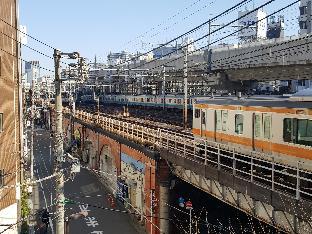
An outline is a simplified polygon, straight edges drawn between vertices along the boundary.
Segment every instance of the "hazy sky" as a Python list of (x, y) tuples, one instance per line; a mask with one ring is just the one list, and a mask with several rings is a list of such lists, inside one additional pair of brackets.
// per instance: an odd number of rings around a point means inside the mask
[[(144, 51), (152, 47), (149, 43), (156, 45), (172, 38), (196, 26), (209, 19), (212, 15), (216, 15), (219, 13), (241, 1), (241, 0), (156, 0), (152, 1), (144, 0), (109, 0), (91, 0), (87, 1), (83, 0), (52, 0), (48, 1), (32, 0), (20, 0), (20, 23), (27, 26), (28, 33), (52, 46), (60, 49), (65, 52), (78, 51), (84, 56), (93, 60), (95, 54), (101, 58), (105, 58), (110, 51), (115, 52), (125, 50), (133, 52), (138, 50)], [(40, 60), (42, 65), (48, 68), (53, 68), (53, 61), (24, 48), (22, 57), (26, 60)], [(292, 32), (297, 30), (297, 23), (290, 20), (295, 19), (298, 15), (298, 4), (286, 13), (290, 23), (286, 23)], [(53, 51), (29, 39), (28, 45), (47, 54), (52, 56)], [(294, 2), (294, 0), (277, 0), (270, 7), (265, 9), (269, 13), (288, 3)], [(217, 23), (225, 23), (237, 17), (237, 12), (233, 12), (219, 20)], [(200, 36), (207, 32), (208, 28), (204, 28), (190, 36), (195, 38)], [(256, 6), (268, 0), (254, 0)], [(253, 5), (252, 1), (247, 6), (250, 10)]]

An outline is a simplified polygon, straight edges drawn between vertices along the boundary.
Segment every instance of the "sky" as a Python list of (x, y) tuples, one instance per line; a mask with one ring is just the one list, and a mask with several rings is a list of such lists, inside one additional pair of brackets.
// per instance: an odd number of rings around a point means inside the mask
[[(105, 60), (108, 52), (118, 52), (124, 50), (132, 52), (140, 51), (143, 52), (180, 34), (206, 21), (210, 18), (241, 1), (241, 0), (159, 0), (150, 1), (146, 0), (109, 0), (55, 0), (51, 1), (29, 0), (20, 0), (20, 25), (27, 25), (27, 33), (36, 38), (64, 52), (69, 52), (78, 51), (83, 56), (88, 58), (93, 61), (95, 54), (101, 62)], [(39, 60), (42, 66), (53, 70), (53, 60), (47, 58), (24, 47), (22, 53), (23, 60)], [(52, 56), (53, 50), (38, 43), (28, 38), (28, 46), (40, 51), (47, 55)], [(275, 3), (270, 5), (266, 10), (270, 12), (295, 0), (276, 0)], [(237, 11), (219, 19), (218, 25), (224, 23), (237, 17)], [(194, 38), (199, 37), (208, 31), (208, 27), (204, 27), (190, 36)], [(249, 9), (267, 1), (268, 0), (254, 0), (254, 4), (252, 1), (245, 7)], [(297, 4), (293, 11), (286, 13), (287, 17), (296, 17), (298, 6)], [(290, 25), (295, 31), (297, 26)]]

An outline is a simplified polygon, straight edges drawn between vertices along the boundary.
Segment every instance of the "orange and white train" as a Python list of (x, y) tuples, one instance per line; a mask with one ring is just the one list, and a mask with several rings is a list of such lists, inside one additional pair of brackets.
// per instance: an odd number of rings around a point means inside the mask
[(300, 167), (307, 170), (312, 170), (312, 100), (305, 101), (289, 98), (265, 98), (261, 97), (243, 98), (230, 97), (224, 98), (219, 97), (208, 100), (197, 101), (193, 108), (193, 132), (194, 136), (208, 139), (212, 141), (219, 142), (233, 146), (240, 151), (245, 152), (246, 150), (252, 153), (256, 153), (261, 157), (267, 157), (281, 163), (294, 166), (300, 163)]

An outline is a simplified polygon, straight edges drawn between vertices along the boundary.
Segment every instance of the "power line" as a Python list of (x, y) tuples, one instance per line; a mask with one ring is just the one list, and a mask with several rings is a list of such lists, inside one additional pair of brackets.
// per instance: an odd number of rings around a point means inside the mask
[[(10, 52), (7, 51), (1, 48), (0, 49), (0, 50), (12, 56), (13, 57), (17, 58), (24, 62), (28, 62), (28, 61), (20, 57), (10, 53)], [(37, 67), (50, 72), (53, 73), (55, 72), (47, 68), (40, 66), (35, 66)]]
[[(279, 12), (284, 10), (289, 7), (299, 2), (300, 2), (300, 0), (296, 0), (296, 1), (276, 11), (257, 21), (255, 21), (255, 24), (270, 17), (270, 16), (274, 15)], [(209, 46), (214, 44), (230, 36), (232, 36), (237, 33), (245, 29), (249, 28), (249, 26), (245, 26), (238, 30), (215, 41), (208, 44)], [(149, 70), (152, 70), (161, 67), (167, 64), (182, 58), (183, 57), (178, 57), (178, 58), (168, 61), (160, 65), (154, 67)], [(132, 69), (134, 69), (138, 68), (155, 61), (160, 60), (160, 58), (145, 63), (141, 65), (137, 66)], [(199, 48), (194, 51), (190, 52), (190, 54), (192, 54), (196, 52), (201, 50), (207, 46), (204, 46)], [(207, 34), (197, 39), (194, 42), (198, 41), (206, 37), (211, 34)], [(263, 5), (261, 6), (254, 9), (256, 10), (261, 9)], [(276, 0), (272, 0), (268, 2), (267, 1), (266, 5)], [(228, 24), (228, 25), (236, 21), (237, 20), (235, 20)], [(218, 29), (212, 32), (213, 33), (220, 29)], [(248, 13), (248, 14), (253, 12), (252, 11)], [(186, 45), (183, 47), (187, 46), (189, 45)], [(176, 49), (175, 53), (177, 51)], [(171, 54), (175, 52), (170, 53)]]
[(55, 48), (51, 46), (46, 43), (45, 43), (34, 37), (29, 34), (26, 33), (22, 31), (18, 28), (17, 28), (4, 20), (3, 18), (0, 18), (0, 21), (4, 22), (4, 23), (20, 32), (21, 33), (34, 40), (52, 49), (53, 49)]
[(170, 20), (176, 17), (182, 13), (187, 10), (191, 7), (197, 4), (203, 0), (197, 0), (182, 10), (178, 12), (172, 16), (168, 17), (165, 21), (150, 29), (141, 34), (134, 39), (129, 41), (126, 43), (125, 44), (125, 45), (129, 44), (135, 40), (140, 38), (146, 36), (147, 33), (151, 32), (156, 29), (156, 28), (161, 26), (165, 24), (165, 22)]
[[(210, 33), (204, 35), (199, 38), (198, 38), (191, 43), (187, 43), (186, 45), (180, 47), (180, 48), (173, 51), (167, 54), (155, 59), (144, 63), (133, 68), (134, 69), (136, 69), (148, 64), (159, 60), (172, 54), (177, 52), (178, 51), (188, 47), (190, 45), (205, 38), (218, 31), (245, 17), (259, 10), (275, 1), (277, 0), (269, 0), (269, 1), (256, 8), (255, 8), (247, 13), (236, 19), (228, 23), (223, 25), (219, 28), (215, 30)], [(249, 28), (249, 26), (245, 26), (233, 33), (216, 41), (212, 43), (209, 43), (209, 45), (213, 44), (227, 37), (245, 29)], [(280, 10), (273, 13), (262, 19), (255, 22), (254, 24), (265, 19), (274, 14), (282, 10)], [(293, 3), (289, 5), (293, 5), (296, 3), (300, 1), (301, 0), (298, 0)], [(192, 52), (193, 53), (200, 50), (198, 49)], [(201, 47), (200, 49), (201, 49), (205, 47)]]
[[(214, 17), (213, 17), (207, 21), (182, 34), (173, 39), (168, 41), (160, 46), (154, 48), (144, 53), (139, 56), (137, 56), (134, 58), (130, 59), (123, 63), (124, 65), (129, 62), (133, 59), (136, 59), (140, 57), (141, 56), (148, 55), (149, 53), (154, 51), (154, 50), (162, 48), (162, 47), (171, 43), (193, 32), (206, 25), (215, 20), (221, 16), (229, 12), (246, 3), (246, 2), (250, 2), (252, 0), (244, 0), (234, 6), (226, 10)], [(272, 0), (270, 1), (274, 1), (276, 0)]]
[[(156, 33), (155, 33), (150, 36), (149, 35), (149, 39), (153, 38), (158, 35), (168, 30), (179, 23), (180, 23), (185, 20), (189, 18), (197, 13), (202, 10), (208, 7), (209, 6), (213, 5), (216, 1), (217, 0), (214, 0), (210, 2), (201, 8), (194, 12), (182, 18), (182, 20), (178, 21), (177, 21), (169, 26), (166, 27), (161, 30), (160, 30)], [(141, 37), (146, 37), (146, 34), (144, 34), (137, 38), (139, 39)], [(134, 45), (135, 46), (136, 46), (140, 44), (140, 42), (139, 42)], [(148, 30), (147, 34), (149, 32)], [(152, 29), (151, 31), (153, 31)], [(149, 44), (151, 44), (150, 42)]]

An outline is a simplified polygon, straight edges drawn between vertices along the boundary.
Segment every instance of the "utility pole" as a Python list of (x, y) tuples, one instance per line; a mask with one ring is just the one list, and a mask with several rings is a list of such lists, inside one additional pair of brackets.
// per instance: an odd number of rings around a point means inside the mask
[[(56, 234), (64, 234), (64, 221), (65, 223), (64, 208), (65, 204), (64, 203), (65, 200), (64, 195), (64, 176), (62, 168), (62, 162), (64, 161), (63, 142), (63, 136), (62, 107), (61, 84), (61, 79), (60, 62), (61, 56), (66, 55), (70, 59), (79, 59), (79, 52), (67, 53), (63, 53), (55, 48), (53, 58), (54, 56), (55, 72), (55, 119), (56, 131), (54, 135), (55, 150), (54, 150), (56, 158), (55, 159), (55, 164), (54, 169), (56, 176), (56, 202), (57, 200), (56, 211), (57, 218), (56, 221)], [(81, 59), (81, 70), (83, 71), (82, 64), (83, 66), (83, 62)]]
[(211, 20), (209, 20), (208, 29), (208, 31), (207, 44), (208, 42), (207, 47), (207, 51), (209, 51), (211, 38), (210, 33), (211, 35)]
[(184, 126), (185, 130), (187, 128), (188, 116), (188, 44), (184, 51), (184, 64), (183, 68), (184, 86)]
[(54, 135), (55, 137), (55, 152), (56, 158), (55, 162), (56, 184), (56, 200), (57, 198), (56, 212), (57, 216), (56, 221), (56, 234), (64, 234), (64, 205), (65, 207), (64, 200), (64, 177), (63, 172), (61, 168), (61, 163), (63, 160), (63, 144), (62, 111), (62, 106), (61, 87), (60, 70), (60, 66), (61, 52), (55, 48), (54, 52), (55, 74), (55, 117), (56, 131)]
[(163, 103), (163, 108), (165, 111), (166, 103), (166, 99), (165, 101), (166, 95), (166, 91), (165, 93), (166, 89), (165, 91), (166, 87), (166, 76), (165, 69), (166, 71), (166, 67), (164, 64), (163, 69), (163, 78), (162, 87)]
[(31, 123), (31, 127), (30, 148), (30, 178), (32, 182), (34, 175), (34, 126), (35, 108), (34, 100), (35, 94), (34, 96), (35, 88), (35, 82), (33, 78), (32, 83), (31, 100), (31, 114), (30, 119)]

